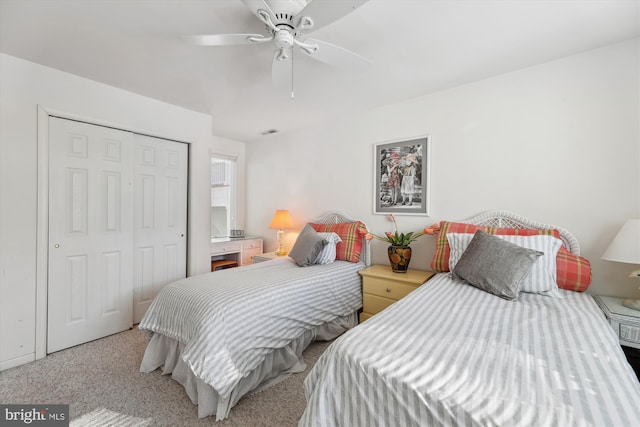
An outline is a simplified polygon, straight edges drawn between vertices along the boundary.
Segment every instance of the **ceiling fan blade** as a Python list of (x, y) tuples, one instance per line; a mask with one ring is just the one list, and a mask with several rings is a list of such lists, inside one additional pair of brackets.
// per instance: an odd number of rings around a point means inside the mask
[(303, 17), (310, 17), (313, 21), (313, 26), (308, 32), (317, 30), (339, 19), (366, 3), (369, 0), (312, 0), (308, 5), (295, 16), (295, 27), (298, 28)]
[(287, 54), (286, 58), (281, 57), (283, 53), (281, 49), (277, 49), (274, 54), (272, 65), (272, 82), (274, 87), (278, 89), (291, 89), (292, 73), (292, 60), (291, 51), (285, 53)]
[(330, 43), (314, 39), (306, 39), (303, 45), (316, 45), (317, 49), (314, 51), (301, 47), (301, 51), (306, 55), (321, 62), (337, 67), (359, 72), (364, 72), (370, 67), (371, 63), (369, 60), (353, 52)]
[(260, 34), (217, 34), (213, 35), (203, 35), (183, 36), (182, 39), (191, 44), (201, 46), (222, 46), (235, 45), (252, 44), (264, 42), (272, 40), (274, 37), (265, 37)]
[(258, 14), (258, 10), (262, 9), (269, 13), (273, 21), (274, 15), (268, 4), (263, 0), (241, 0), (249, 10), (253, 13), (259, 18), (260, 18)]

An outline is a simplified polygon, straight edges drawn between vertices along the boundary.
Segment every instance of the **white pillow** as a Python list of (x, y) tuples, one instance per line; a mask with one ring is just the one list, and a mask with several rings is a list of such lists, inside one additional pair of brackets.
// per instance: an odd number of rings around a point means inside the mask
[[(546, 293), (553, 296), (560, 296), (556, 279), (556, 256), (562, 244), (561, 240), (549, 235), (521, 236), (516, 235), (494, 235), (508, 242), (525, 248), (537, 250), (543, 252), (543, 256), (539, 257), (528, 276), (523, 281), (520, 291), (532, 293)], [(452, 271), (475, 234), (465, 233), (448, 233), (447, 237), (451, 250), (449, 262), (450, 270)]]
[(324, 238), (328, 243), (322, 250), (318, 255), (315, 260), (315, 264), (328, 264), (334, 262), (336, 258), (336, 247), (337, 243), (341, 242), (342, 240), (336, 233), (332, 232), (319, 232), (318, 234)]

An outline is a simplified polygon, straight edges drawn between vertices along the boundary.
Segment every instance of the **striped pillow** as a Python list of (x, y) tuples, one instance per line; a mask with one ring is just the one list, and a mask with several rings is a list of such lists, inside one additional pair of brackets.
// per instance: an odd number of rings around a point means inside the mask
[[(560, 239), (547, 235), (534, 235), (530, 236), (520, 235), (495, 235), (499, 238), (508, 242), (524, 248), (540, 251), (544, 254), (536, 260), (530, 272), (521, 284), (520, 291), (532, 293), (549, 293), (558, 290), (558, 285), (556, 279), (556, 257), (562, 242)], [(475, 235), (470, 234), (454, 233), (448, 233), (448, 239), (451, 248), (449, 264), (452, 271), (455, 266), (471, 241)]]
[(363, 246), (363, 237), (367, 232), (366, 226), (361, 221), (333, 224), (319, 224), (309, 223), (317, 232), (334, 232), (340, 237), (342, 241), (336, 245), (336, 260), (343, 260), (353, 262), (359, 262), (361, 258)]
[(328, 264), (333, 262), (336, 258), (336, 244), (342, 241), (340, 237), (335, 233), (320, 232), (322, 233), (317, 233), (322, 237), (328, 242), (327, 244), (318, 255), (315, 261), (315, 264)]

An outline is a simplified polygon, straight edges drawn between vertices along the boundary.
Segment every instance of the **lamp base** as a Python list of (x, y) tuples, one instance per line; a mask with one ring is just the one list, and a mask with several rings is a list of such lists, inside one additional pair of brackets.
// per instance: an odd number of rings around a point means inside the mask
[(640, 300), (625, 299), (622, 303), (623, 305), (624, 306), (628, 308), (640, 311)]
[(283, 250), (284, 251), (277, 251), (276, 250), (275, 255), (280, 256), (284, 256), (288, 254), (288, 252)]

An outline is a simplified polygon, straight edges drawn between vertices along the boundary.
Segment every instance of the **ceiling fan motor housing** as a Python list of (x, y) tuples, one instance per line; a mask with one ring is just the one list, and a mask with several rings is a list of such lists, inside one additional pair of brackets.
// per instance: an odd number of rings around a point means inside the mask
[(294, 29), (294, 25), (293, 20), (294, 16), (289, 14), (283, 13), (274, 13), (275, 20), (274, 25), (279, 28), (285, 27), (289, 29)]
[(295, 28), (294, 21), (295, 16), (306, 7), (309, 1), (305, 0), (265, 0), (265, 2), (269, 7), (273, 13), (273, 17), (275, 18), (274, 25), (279, 26), (285, 26), (291, 29)]

